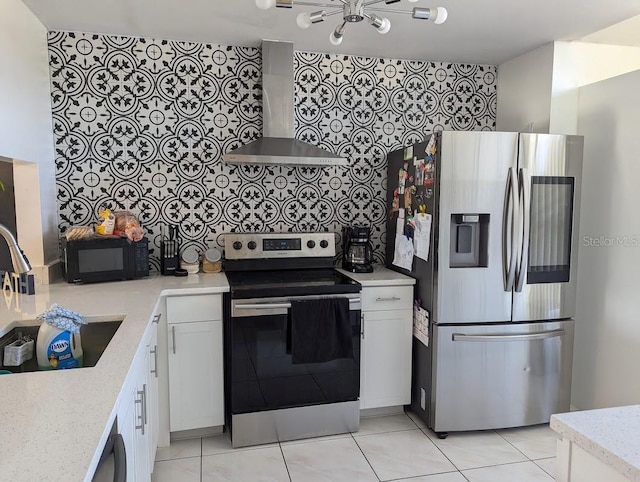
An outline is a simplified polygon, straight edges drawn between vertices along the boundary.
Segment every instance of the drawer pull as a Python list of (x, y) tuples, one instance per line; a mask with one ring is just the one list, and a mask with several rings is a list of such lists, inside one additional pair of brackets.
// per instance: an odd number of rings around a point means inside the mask
[(135, 400), (135, 404), (140, 406), (140, 415), (136, 414), (136, 418), (141, 422), (139, 426), (136, 422), (135, 429), (140, 430), (143, 436), (145, 432), (145, 424), (144, 403), (145, 389), (141, 390), (137, 390), (137, 396)]
[(143, 421), (144, 425), (148, 425), (148, 411), (147, 406), (148, 402), (147, 391), (147, 384), (143, 384)]
[(376, 298), (376, 301), (379, 302), (398, 301), (399, 301), (402, 299), (398, 297), (393, 296), (395, 297), (382, 298), (380, 297)]
[(158, 324), (161, 318), (162, 314), (160, 313), (153, 316), (152, 322)]
[(176, 354), (176, 341), (175, 330), (175, 326), (172, 326), (172, 340), (173, 350), (173, 354)]
[(150, 351), (154, 356), (154, 364), (153, 369), (149, 370), (151, 374), (155, 375), (155, 378), (158, 378), (158, 372), (157, 368), (158, 364), (158, 358), (157, 345)]

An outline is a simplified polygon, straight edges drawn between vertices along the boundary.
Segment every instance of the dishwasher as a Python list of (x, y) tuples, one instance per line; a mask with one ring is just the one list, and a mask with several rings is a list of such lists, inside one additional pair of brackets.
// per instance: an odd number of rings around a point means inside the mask
[(93, 478), (93, 482), (126, 482), (126, 452), (123, 438), (120, 434), (116, 433), (110, 435), (106, 443), (95, 473)]

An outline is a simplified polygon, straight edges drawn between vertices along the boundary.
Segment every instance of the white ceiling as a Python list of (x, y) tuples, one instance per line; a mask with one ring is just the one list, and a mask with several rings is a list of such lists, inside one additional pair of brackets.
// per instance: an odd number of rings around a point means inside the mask
[[(410, 11), (413, 6), (431, 7), (445, 6), (449, 13), (448, 21), (441, 25), (412, 19), (409, 15), (387, 13), (392, 25), (391, 31), (385, 36), (379, 34), (365, 22), (348, 25), (342, 45), (335, 47), (329, 43), (328, 36), (341, 19), (339, 15), (328, 18), (324, 23), (313, 25), (305, 31), (296, 27), (295, 18), (300, 11), (314, 11), (319, 8), (298, 6), (291, 9), (258, 10), (253, 0), (22, 0), (49, 30), (66, 30), (150, 37), (160, 39), (186, 40), (227, 45), (258, 46), (261, 39), (289, 40), (294, 42), (296, 50), (357, 54), (368, 56), (492, 64), (496, 65), (554, 40), (587, 40), (596, 42), (640, 46), (640, 20), (630, 18), (640, 14), (640, 0), (421, 0), (417, 3), (410, 3), (406, 0), (393, 4), (394, 8)], [(626, 20), (620, 28), (607, 28)]]

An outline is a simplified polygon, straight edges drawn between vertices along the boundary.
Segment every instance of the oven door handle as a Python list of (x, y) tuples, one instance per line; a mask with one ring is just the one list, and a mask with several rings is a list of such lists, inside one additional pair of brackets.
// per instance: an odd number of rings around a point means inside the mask
[(237, 309), (258, 309), (256, 310), (265, 309), (287, 309), (291, 307), (291, 303), (269, 303), (259, 304), (237, 304), (233, 306)]
[[(244, 304), (235, 304), (234, 307), (236, 309), (241, 309), (245, 310), (250, 309), (262, 310), (283, 309), (291, 309), (291, 302), (284, 302), (282, 303), (266, 303)], [(360, 298), (349, 298), (349, 303), (360, 303)]]

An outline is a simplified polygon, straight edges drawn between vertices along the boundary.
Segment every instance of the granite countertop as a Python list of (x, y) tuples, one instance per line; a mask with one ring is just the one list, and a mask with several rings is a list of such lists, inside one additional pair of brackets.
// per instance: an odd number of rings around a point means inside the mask
[(381, 265), (374, 265), (374, 271), (371, 273), (353, 273), (339, 268), (338, 271), (356, 281), (365, 287), (370, 286), (400, 286), (413, 285), (417, 282), (415, 279), (387, 268)]
[(575, 444), (608, 466), (619, 472), (631, 481), (640, 481), (640, 405), (627, 406), (557, 414), (551, 417), (550, 427), (564, 438)]
[(118, 398), (123, 388), (129, 370), (149, 326), (151, 317), (161, 296), (192, 294), (222, 293), (230, 290), (224, 273), (191, 275), (181, 278), (159, 276), (139, 280), (83, 285), (60, 283), (36, 287), (36, 295), (17, 295), (6, 291), (0, 294), (0, 336), (12, 328), (14, 322), (32, 325), (34, 317), (55, 303), (80, 313), (90, 322), (121, 318), (123, 322), (95, 367), (72, 370), (26, 373), (0, 376), (0, 480), (27, 481), (90, 480), (116, 415)]

